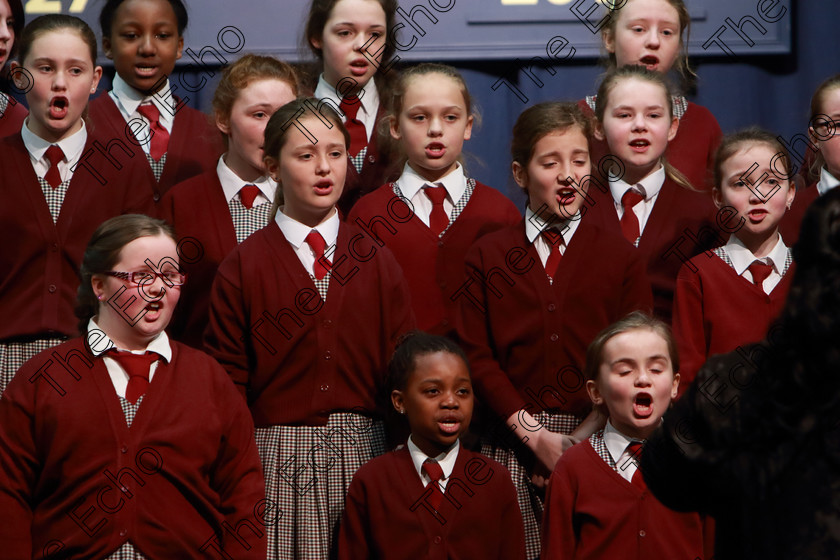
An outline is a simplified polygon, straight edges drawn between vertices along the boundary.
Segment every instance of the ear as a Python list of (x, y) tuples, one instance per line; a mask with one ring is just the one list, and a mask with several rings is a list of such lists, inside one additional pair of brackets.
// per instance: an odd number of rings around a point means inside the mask
[(615, 52), (615, 40), (613, 32), (608, 28), (605, 27), (602, 31), (602, 41), (606, 50), (613, 55)]
[(677, 397), (680, 379), (680, 374), (675, 372), (674, 377), (672, 384), (671, 397), (672, 400), (676, 398)]
[(679, 119), (675, 116), (674, 116), (670, 125), (668, 135), (668, 142), (672, 141), (676, 135), (679, 127)]
[(528, 180), (527, 171), (518, 161), (512, 161), (511, 168), (514, 179), (518, 186), (527, 192), (527, 186)]
[(105, 290), (105, 279), (102, 275), (94, 274), (91, 278), (91, 287), (95, 296), (98, 298), (104, 294)]
[[(14, 83), (19, 91), (28, 91), (28, 88), (31, 86), (32, 78), (31, 74), (24, 69), (22, 64), (15, 60), (11, 60), (9, 64), (10, 74), (13, 78)], [(24, 83), (25, 80), (30, 83)]]
[(180, 35), (178, 41), (178, 49), (176, 55), (176, 60), (181, 59), (183, 50), (184, 40), (182, 35)]
[(230, 136), (230, 121), (229, 117), (223, 116), (220, 112), (216, 111), (214, 112), (215, 122), (218, 130), (224, 134)]
[(594, 405), (599, 406), (604, 405), (604, 400), (598, 388), (597, 384), (595, 380), (586, 380), (586, 389), (589, 396)]
[(405, 411), (404, 401), (402, 391), (397, 390), (393, 390), (391, 394), (391, 399), (392, 405), (397, 412)]
[(392, 115), (388, 117), (389, 121), (389, 128), (391, 137), (395, 140), (401, 140), (401, 134), (399, 130), (399, 125), (398, 120), (396, 116)]
[(724, 205), (722, 198), (722, 188), (716, 185), (712, 189), (712, 199), (715, 205), (720, 210)]
[(792, 179), (788, 179), (789, 184), (788, 191), (786, 198), (786, 205), (787, 209), (790, 209), (794, 200), (796, 193), (796, 188), (795, 184), (794, 179), (790, 178)]
[(465, 129), (464, 136), (463, 140), (464, 139), (465, 141), (470, 139), (471, 137), (471, 132), (474, 120), (474, 119), (473, 115), (470, 115), (467, 120), (467, 125)]
[(594, 137), (600, 141), (605, 141), (605, 132), (602, 124), (600, 121), (596, 121), (594, 126), (593, 133)]
[(279, 174), (279, 163), (278, 159), (272, 156), (264, 156), (264, 162), (266, 169), (268, 173), (278, 184), (280, 183)]
[(113, 60), (112, 44), (110, 38), (111, 37), (102, 37), (102, 46), (104, 54), (105, 54), (106, 58)]
[(91, 86), (90, 93), (93, 94), (96, 92), (99, 82), (102, 76), (103, 71), (101, 66), (96, 66), (93, 73), (93, 78)]
[(319, 37), (312, 37), (309, 41), (310, 45), (316, 49), (317, 50), (322, 50), (323, 44), (323, 42), (322, 37), (318, 36)]

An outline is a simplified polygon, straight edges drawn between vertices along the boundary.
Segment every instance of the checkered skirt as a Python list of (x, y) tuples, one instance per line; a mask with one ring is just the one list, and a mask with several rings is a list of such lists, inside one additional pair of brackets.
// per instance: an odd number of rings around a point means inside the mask
[(65, 341), (60, 338), (49, 338), (47, 339), (41, 339), (28, 342), (14, 342), (0, 343), (0, 393), (1, 395), (20, 367), (39, 353), (59, 344)]
[(385, 435), (383, 423), (355, 413), (332, 413), (326, 426), (273, 426), (255, 429), (256, 441), (265, 475), (267, 500), (282, 512), (277, 523), (268, 527), (268, 560), (327, 560), (334, 548), (338, 522), (343, 511), (346, 492), (357, 469), (372, 458), (385, 452)]
[[(491, 431), (483, 437), (481, 452), (505, 466), (510, 472), (516, 491), (525, 530), (527, 559), (540, 558), (540, 527), (544, 508), (543, 501), (537, 489), (531, 481), (531, 470), (521, 461), (512, 445), (516, 443), (505, 429)], [(580, 423), (583, 419), (569, 414), (542, 412), (533, 415), (535, 419), (545, 428), (552, 432), (570, 434)]]

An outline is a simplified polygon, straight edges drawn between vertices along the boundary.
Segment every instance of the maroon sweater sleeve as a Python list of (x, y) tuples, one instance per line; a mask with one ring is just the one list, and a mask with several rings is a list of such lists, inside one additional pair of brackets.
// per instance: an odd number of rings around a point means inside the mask
[(364, 482), (355, 476), (349, 488), (345, 501), (345, 507), (339, 529), (338, 544), (338, 560), (366, 560), (372, 557), (371, 550), (368, 544), (372, 541), (369, 529), (369, 515), (367, 511), (367, 502), (365, 495)]
[(574, 513), (578, 482), (572, 472), (565, 453), (556, 464), (555, 469), (550, 478), (546, 493), (545, 506), (542, 522), (542, 538), (541, 559), (546, 560), (569, 560), (573, 559), (579, 536), (574, 526)]
[[(692, 271), (688, 263), (682, 266), (677, 279), (675, 292), (673, 321), (672, 325), (680, 356), (680, 383), (679, 394), (682, 395), (695, 377), (697, 372), (706, 360), (708, 346), (707, 341), (703, 307), (703, 288), (702, 281), (699, 271)], [(699, 259), (695, 257), (693, 265), (697, 265)]]

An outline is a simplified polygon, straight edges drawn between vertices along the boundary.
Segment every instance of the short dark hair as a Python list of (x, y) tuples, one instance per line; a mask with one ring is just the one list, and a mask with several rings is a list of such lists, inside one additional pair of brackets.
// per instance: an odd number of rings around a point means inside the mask
[[(113, 20), (118, 7), (126, 0), (107, 0), (100, 13), (99, 21), (103, 37), (110, 37), (112, 29)], [(176, 17), (179, 36), (183, 36), (185, 30), (188, 24), (188, 13), (185, 4), (180, 0), (165, 0), (171, 5)]]
[(456, 343), (450, 339), (439, 335), (434, 335), (418, 330), (407, 332), (398, 342), (388, 366), (388, 391), (399, 390), (404, 390), (408, 382), (409, 377), (416, 369), (416, 360), (420, 356), (442, 352), (446, 352), (458, 356), (465, 364), (469, 373), (470, 371), (469, 362), (462, 348)]

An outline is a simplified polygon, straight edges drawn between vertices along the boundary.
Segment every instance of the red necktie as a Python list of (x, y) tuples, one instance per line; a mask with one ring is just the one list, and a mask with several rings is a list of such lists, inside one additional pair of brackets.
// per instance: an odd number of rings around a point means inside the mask
[(550, 252), (545, 264), (546, 273), (553, 280), (560, 261), (562, 256), (560, 248), (564, 243), (564, 241), (561, 233), (550, 230), (543, 230), (541, 234), (550, 247)]
[(624, 211), (620, 221), (622, 233), (630, 243), (635, 244), (640, 234), (640, 227), (638, 219), (632, 208), (645, 198), (631, 187), (622, 197), (621, 202)]
[(627, 450), (632, 460), (636, 463), (637, 467), (631, 479), (631, 483), (635, 486), (644, 491), (647, 487), (644, 481), (640, 466), (640, 460), (643, 446), (642, 442), (634, 441), (628, 445)]
[(45, 157), (50, 162), (50, 166), (45, 175), (44, 178), (49, 185), (54, 189), (60, 185), (62, 181), (58, 167), (58, 163), (64, 159), (64, 154), (61, 148), (57, 145), (53, 144), (46, 150)]
[(763, 282), (769, 275), (773, 269), (772, 265), (764, 263), (758, 260), (756, 260), (747, 267), (753, 278), (753, 283), (763, 291)]
[(159, 358), (158, 354), (151, 352), (147, 352), (144, 354), (136, 354), (112, 349), (107, 355), (119, 363), (129, 376), (129, 380), (127, 385), (125, 398), (134, 405), (140, 396), (144, 395), (149, 385), (149, 376), (151, 364)]
[(430, 485), (433, 485), (433, 492), (429, 499), (430, 503), (437, 512), (443, 500), (443, 495), (438, 482), (444, 478), (443, 472), (438, 462), (432, 459), (426, 459), (421, 468), (426, 475), (431, 479)]
[(167, 151), (169, 138), (169, 132), (164, 128), (160, 122), (160, 113), (157, 107), (153, 104), (146, 104), (138, 106), (137, 111), (149, 121), (152, 134), (150, 142), (150, 149), (149, 153), (153, 160), (159, 161)]
[(249, 184), (242, 187), (239, 192), (240, 196), (240, 200), (245, 208), (249, 210), (253, 207), (253, 204), (260, 191), (258, 187), (252, 184)]
[(324, 254), (326, 247), (326, 243), (320, 233), (313, 229), (307, 236), (305, 240), (312, 249), (315, 257), (315, 262), (313, 266), (313, 271), (316, 279), (321, 280), (331, 268), (331, 263), (328, 259), (324, 258)]
[(438, 236), (446, 229), (449, 224), (449, 218), (444, 208), (443, 203), (446, 198), (446, 189), (443, 187), (438, 187), (427, 185), (423, 187), (424, 193), (432, 203), (432, 208), (429, 219), (429, 228)]
[(351, 104), (345, 96), (340, 103), (339, 107), (346, 117), (345, 126), (351, 138), (349, 153), (350, 157), (355, 157), (368, 143), (366, 130), (364, 124), (356, 118), (361, 103), (359, 99), (355, 97), (355, 102)]

